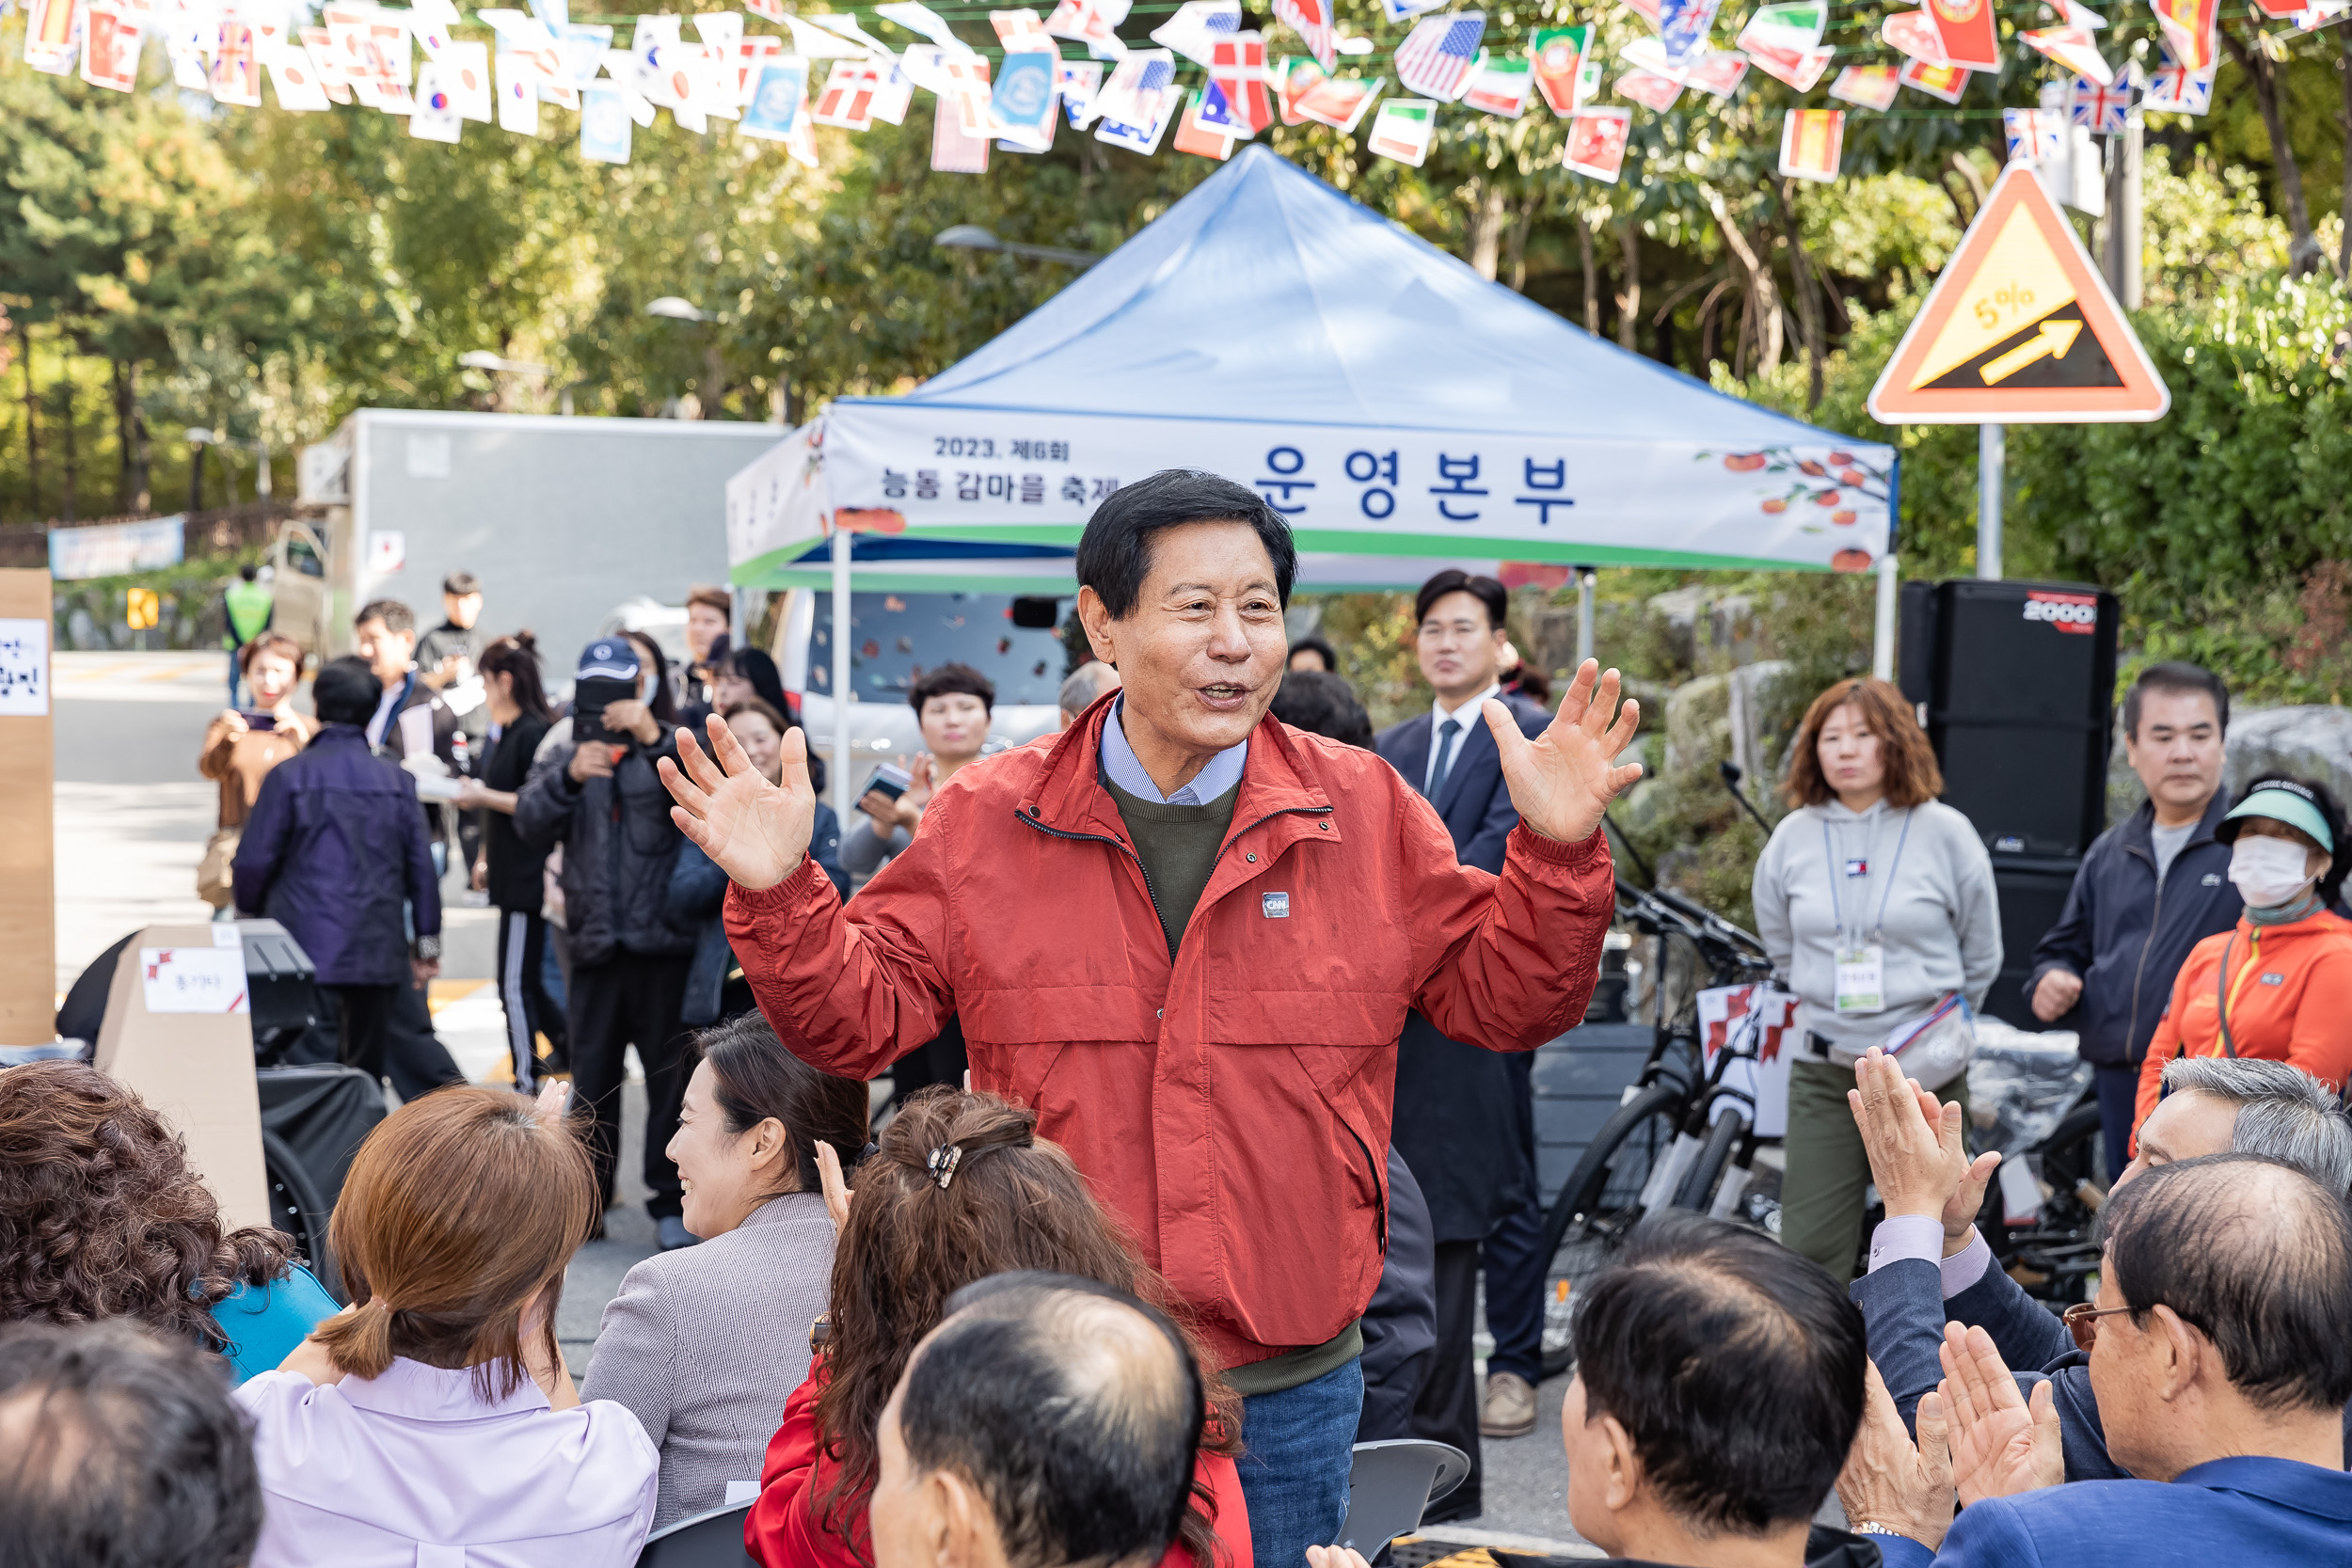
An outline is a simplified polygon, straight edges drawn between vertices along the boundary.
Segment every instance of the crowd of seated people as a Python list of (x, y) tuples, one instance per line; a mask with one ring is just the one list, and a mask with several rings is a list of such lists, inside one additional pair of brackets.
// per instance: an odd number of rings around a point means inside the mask
[[(554, 1338), (565, 1270), (596, 1218), (596, 1170), (560, 1083), (539, 1095), (451, 1087), (401, 1106), (358, 1149), (329, 1232), (352, 1305), (341, 1310), (274, 1230), (223, 1231), (218, 1208), (160, 1116), (85, 1064), (43, 1063), (0, 1071), (0, 1568), (292, 1568), (298, 1564), (627, 1568), (655, 1528), (723, 1509), (764, 1568), (1251, 1568), (1238, 1399), (1200, 1354), (1179, 1304), (1025, 1107), (944, 1085), (917, 1094), (869, 1145), (865, 1087), (801, 1064), (755, 1012), (699, 1037), (673, 1152), (698, 1246), (641, 1263), (608, 1307), (582, 1399)], [(2057, 1315), (2005, 1275), (1974, 1225), (1997, 1162), (1967, 1153), (1959, 1114), (1875, 1051), (1856, 1064), (1852, 1107), (1887, 1213), (1853, 1286), (1753, 1229), (1675, 1211), (1644, 1220), (1581, 1302), (1561, 1423), (1569, 1521), (1613, 1559), (1697, 1568), (1985, 1568), (2020, 1562), (2150, 1568), (2351, 1562), (2352, 1126), (2324, 1084), (2277, 1060), (2181, 1058), (2101, 1212), (2096, 1298)], [(1313, 1547), (1308, 1568), (1365, 1568), (1354, 1551)]]

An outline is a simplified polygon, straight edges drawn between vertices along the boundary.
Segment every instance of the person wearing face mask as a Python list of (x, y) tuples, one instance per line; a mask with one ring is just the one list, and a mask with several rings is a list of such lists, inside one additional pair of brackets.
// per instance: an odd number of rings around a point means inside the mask
[(675, 705), (659, 648), (644, 637), (623, 633), (590, 643), (576, 673), (583, 690), (637, 691), (638, 696), (608, 701), (561, 741), (543, 745), (516, 802), (513, 824), (522, 843), (539, 852), (564, 847), (562, 884), (569, 950), (566, 1022), (576, 1090), (595, 1112), (594, 1159), (605, 1207), (611, 1204), (621, 1134), (620, 1113), (625, 1051), (633, 1043), (644, 1065), (647, 1101), (643, 1169), (664, 1248), (692, 1243), (682, 1221), (677, 1170), (662, 1151), (676, 1128), (683, 1085), (676, 1064), (683, 1038), (682, 1008), (695, 942), (693, 927), (670, 917), (669, 890), (682, 836), (673, 823), (656, 763), (676, 757)]
[(2342, 1090), (2352, 1062), (2352, 923), (2331, 910), (2352, 865), (2344, 807), (2323, 784), (2284, 774), (2254, 779), (2213, 835), (2232, 847), (2229, 878), (2246, 900), (2246, 911), (2233, 930), (2206, 938), (2193, 949), (2176, 980), (2169, 1011), (2151, 1042), (2139, 1081), (2135, 1132), (2161, 1099), (2164, 1066), (2179, 1057), (2228, 1056), (2282, 1060)]

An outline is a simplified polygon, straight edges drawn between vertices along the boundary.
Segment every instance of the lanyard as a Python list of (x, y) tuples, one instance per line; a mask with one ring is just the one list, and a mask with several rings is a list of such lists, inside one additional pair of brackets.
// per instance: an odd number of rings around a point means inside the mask
[[(1833, 916), (1841, 941), (1845, 933), (1837, 890), (1841, 871), (1832, 840), (1829, 820), (1824, 816), (1822, 822), (1825, 854), (1833, 909)], [(1886, 883), (1883, 891), (1877, 921), (1871, 928), (1875, 931), (1883, 931), (1883, 917), (1905, 846), (1913, 811), (1906, 809), (1894, 860), (1888, 868)], [(1875, 828), (1865, 849), (1874, 848)], [(1876, 881), (1876, 872), (1871, 872), (1870, 879)]]

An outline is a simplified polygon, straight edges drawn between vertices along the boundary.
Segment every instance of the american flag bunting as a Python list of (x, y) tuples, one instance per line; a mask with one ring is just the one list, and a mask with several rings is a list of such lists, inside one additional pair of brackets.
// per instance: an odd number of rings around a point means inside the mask
[(1458, 101), (1466, 88), (1470, 69), (1479, 52), (1486, 18), (1479, 12), (1458, 12), (1423, 19), (1395, 51), (1392, 63), (1401, 85), (1408, 90), (1445, 103)]

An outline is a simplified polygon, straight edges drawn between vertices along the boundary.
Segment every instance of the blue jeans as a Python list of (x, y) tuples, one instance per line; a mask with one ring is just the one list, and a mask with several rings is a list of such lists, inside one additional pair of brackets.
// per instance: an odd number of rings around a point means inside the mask
[(1247, 1449), (1237, 1466), (1248, 1507), (1256, 1568), (1303, 1568), (1305, 1548), (1339, 1541), (1347, 1510), (1352, 1452), (1365, 1388), (1359, 1357), (1298, 1387), (1245, 1398), (1242, 1436)]

